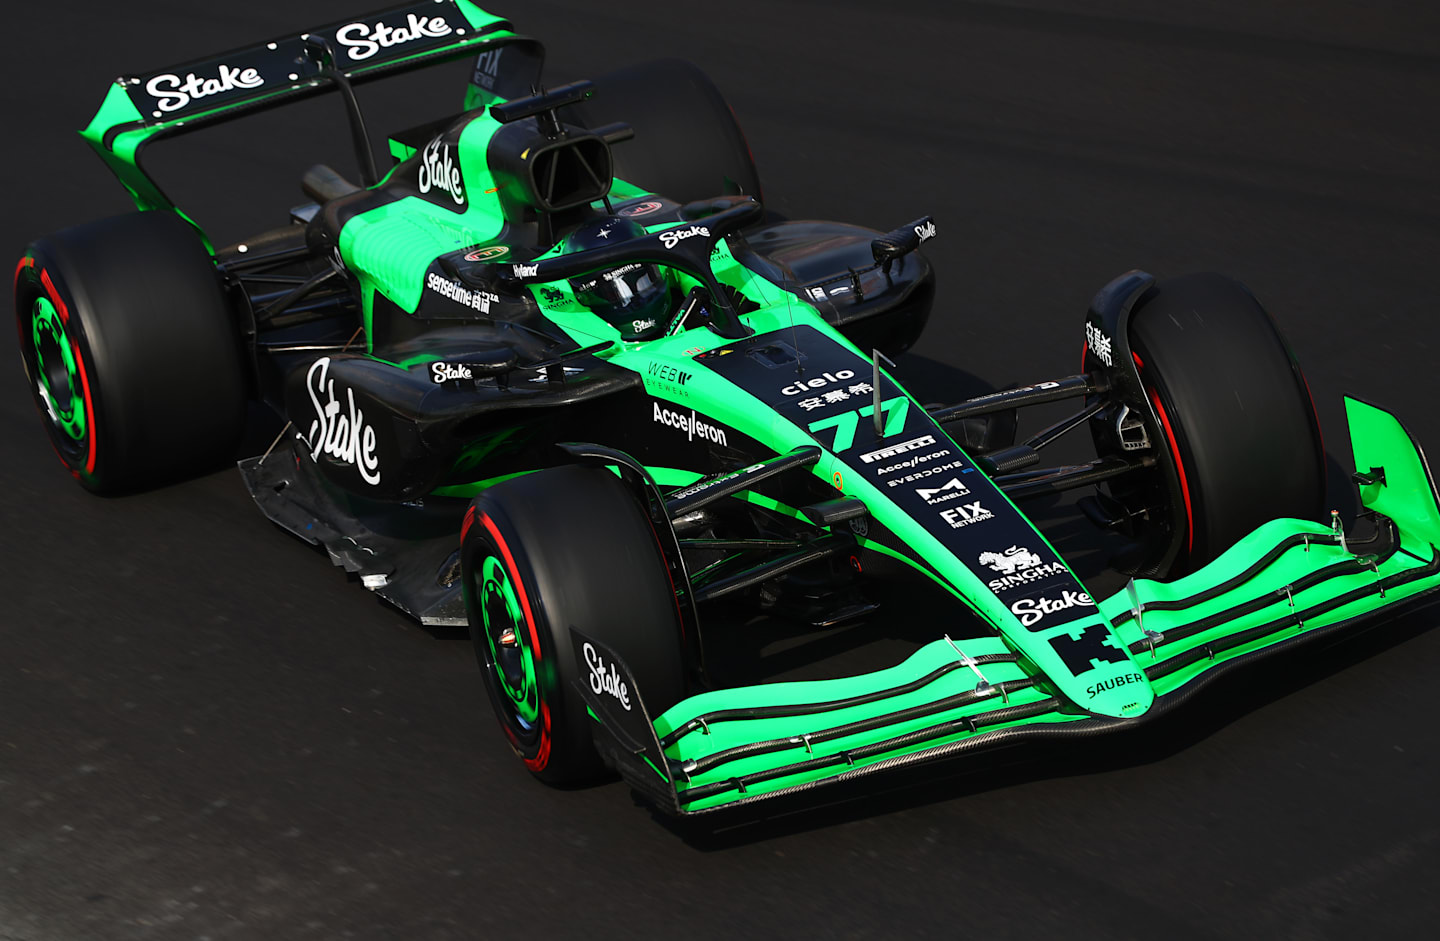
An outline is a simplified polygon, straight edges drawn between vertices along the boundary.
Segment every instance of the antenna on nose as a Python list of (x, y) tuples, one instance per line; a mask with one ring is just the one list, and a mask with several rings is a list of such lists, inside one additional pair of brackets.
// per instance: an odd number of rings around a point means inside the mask
[(883, 359), (892, 369), (896, 365), (878, 349), (872, 349), (872, 381), (873, 413), (874, 428), (877, 438), (883, 439), (885, 421), (882, 412), (881, 375), (879, 362)]

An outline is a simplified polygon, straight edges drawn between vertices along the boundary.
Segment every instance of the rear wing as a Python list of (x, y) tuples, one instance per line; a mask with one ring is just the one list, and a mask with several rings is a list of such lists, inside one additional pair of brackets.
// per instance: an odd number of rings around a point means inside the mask
[(528, 94), (538, 85), (545, 51), (539, 41), (514, 33), (508, 21), (483, 11), (468, 0), (419, 0), (405, 5), (357, 17), (155, 71), (123, 75), (114, 80), (96, 116), (81, 134), (128, 190), (139, 209), (176, 209), (173, 203), (143, 169), (140, 154), (149, 143), (328, 92), (342, 92), (361, 161), (362, 175), (374, 162), (351, 86), (471, 55), (477, 58), (463, 106), (469, 109)]

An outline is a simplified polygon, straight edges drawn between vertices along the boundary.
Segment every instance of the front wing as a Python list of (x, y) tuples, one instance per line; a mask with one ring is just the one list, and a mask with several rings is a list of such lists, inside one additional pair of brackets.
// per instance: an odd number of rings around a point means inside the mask
[(1170, 583), (1141, 580), (1098, 605), (1143, 672), (1107, 682), (1147, 683), (1155, 692), (1155, 703), (1142, 715), (1125, 719), (1096, 716), (1058, 694), (1052, 684), (997, 636), (955, 641), (943, 636), (922, 647), (901, 664), (865, 675), (833, 680), (779, 683), (709, 692), (689, 697), (652, 719), (620, 653), (576, 632), (581, 694), (597, 722), (596, 743), (626, 779), (671, 813), (692, 814), (762, 800), (919, 762), (953, 756), (1014, 740), (1097, 734), (1160, 716), (1237, 665), (1320, 638), (1347, 632), (1389, 615), (1404, 603), (1431, 597), (1440, 585), (1440, 507), (1424, 455), (1396, 418), (1379, 408), (1347, 397), (1346, 406), (1362, 502), (1385, 536), (1373, 546), (1348, 545), (1343, 534), (1312, 522), (1279, 518), (1263, 525), (1203, 569)]

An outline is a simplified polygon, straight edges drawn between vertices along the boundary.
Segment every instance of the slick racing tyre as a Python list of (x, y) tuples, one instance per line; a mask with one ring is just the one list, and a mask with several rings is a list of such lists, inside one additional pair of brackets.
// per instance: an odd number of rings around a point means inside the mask
[(672, 59), (644, 63), (595, 79), (597, 89), (594, 97), (574, 108), (570, 116), (591, 129), (621, 121), (634, 127), (635, 138), (614, 147), (614, 176), (682, 204), (723, 195), (745, 194), (761, 198), (760, 180), (747, 141), (729, 105), (705, 73), (689, 62)]
[(92, 491), (109, 493), (153, 486), (196, 474), (233, 457), (243, 429), (248, 392), (239, 332), (209, 254), (196, 230), (174, 213), (155, 211), (121, 216), (69, 229), (32, 243), (16, 269), (14, 292), (20, 344), (28, 382), (56, 453), (81, 484)]
[(1145, 391), (1160, 422), (1152, 443), (1162, 460), (1170, 462), (1179, 484), (1178, 501), (1152, 495), (1150, 501), (1172, 503), (1168, 521), (1152, 520), (1150, 525), (1168, 530), (1158, 542), (1175, 549), (1168, 575), (1178, 575), (1203, 566), (1264, 522), (1278, 518), (1320, 519), (1326, 490), (1324, 446), (1310, 393), (1296, 358), (1266, 311), (1240, 282), (1215, 274), (1195, 274), (1156, 284), (1139, 301), (1129, 323), (1129, 337)]
[(461, 540), (462, 582), (471, 638), (491, 701), (504, 734), (533, 776), (553, 785), (571, 785), (595, 779), (605, 772), (591, 735), (594, 724), (574, 684), (582, 678), (572, 650), (571, 626), (614, 649), (622, 657), (652, 718), (683, 697), (685, 678), (678, 606), (655, 531), (628, 488), (610, 472), (596, 467), (567, 466), (540, 471), (495, 485), (475, 498), (467, 514)]

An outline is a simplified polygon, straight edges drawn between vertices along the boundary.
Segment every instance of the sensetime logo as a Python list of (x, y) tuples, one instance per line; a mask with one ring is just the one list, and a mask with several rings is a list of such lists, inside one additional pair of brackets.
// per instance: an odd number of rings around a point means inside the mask
[(653, 407), (653, 419), (656, 423), (680, 430), (686, 434), (688, 439), (692, 441), (697, 438), (724, 446), (728, 444), (725, 430), (709, 424), (692, 409), (688, 414), (671, 409), (662, 407), (657, 401)]

